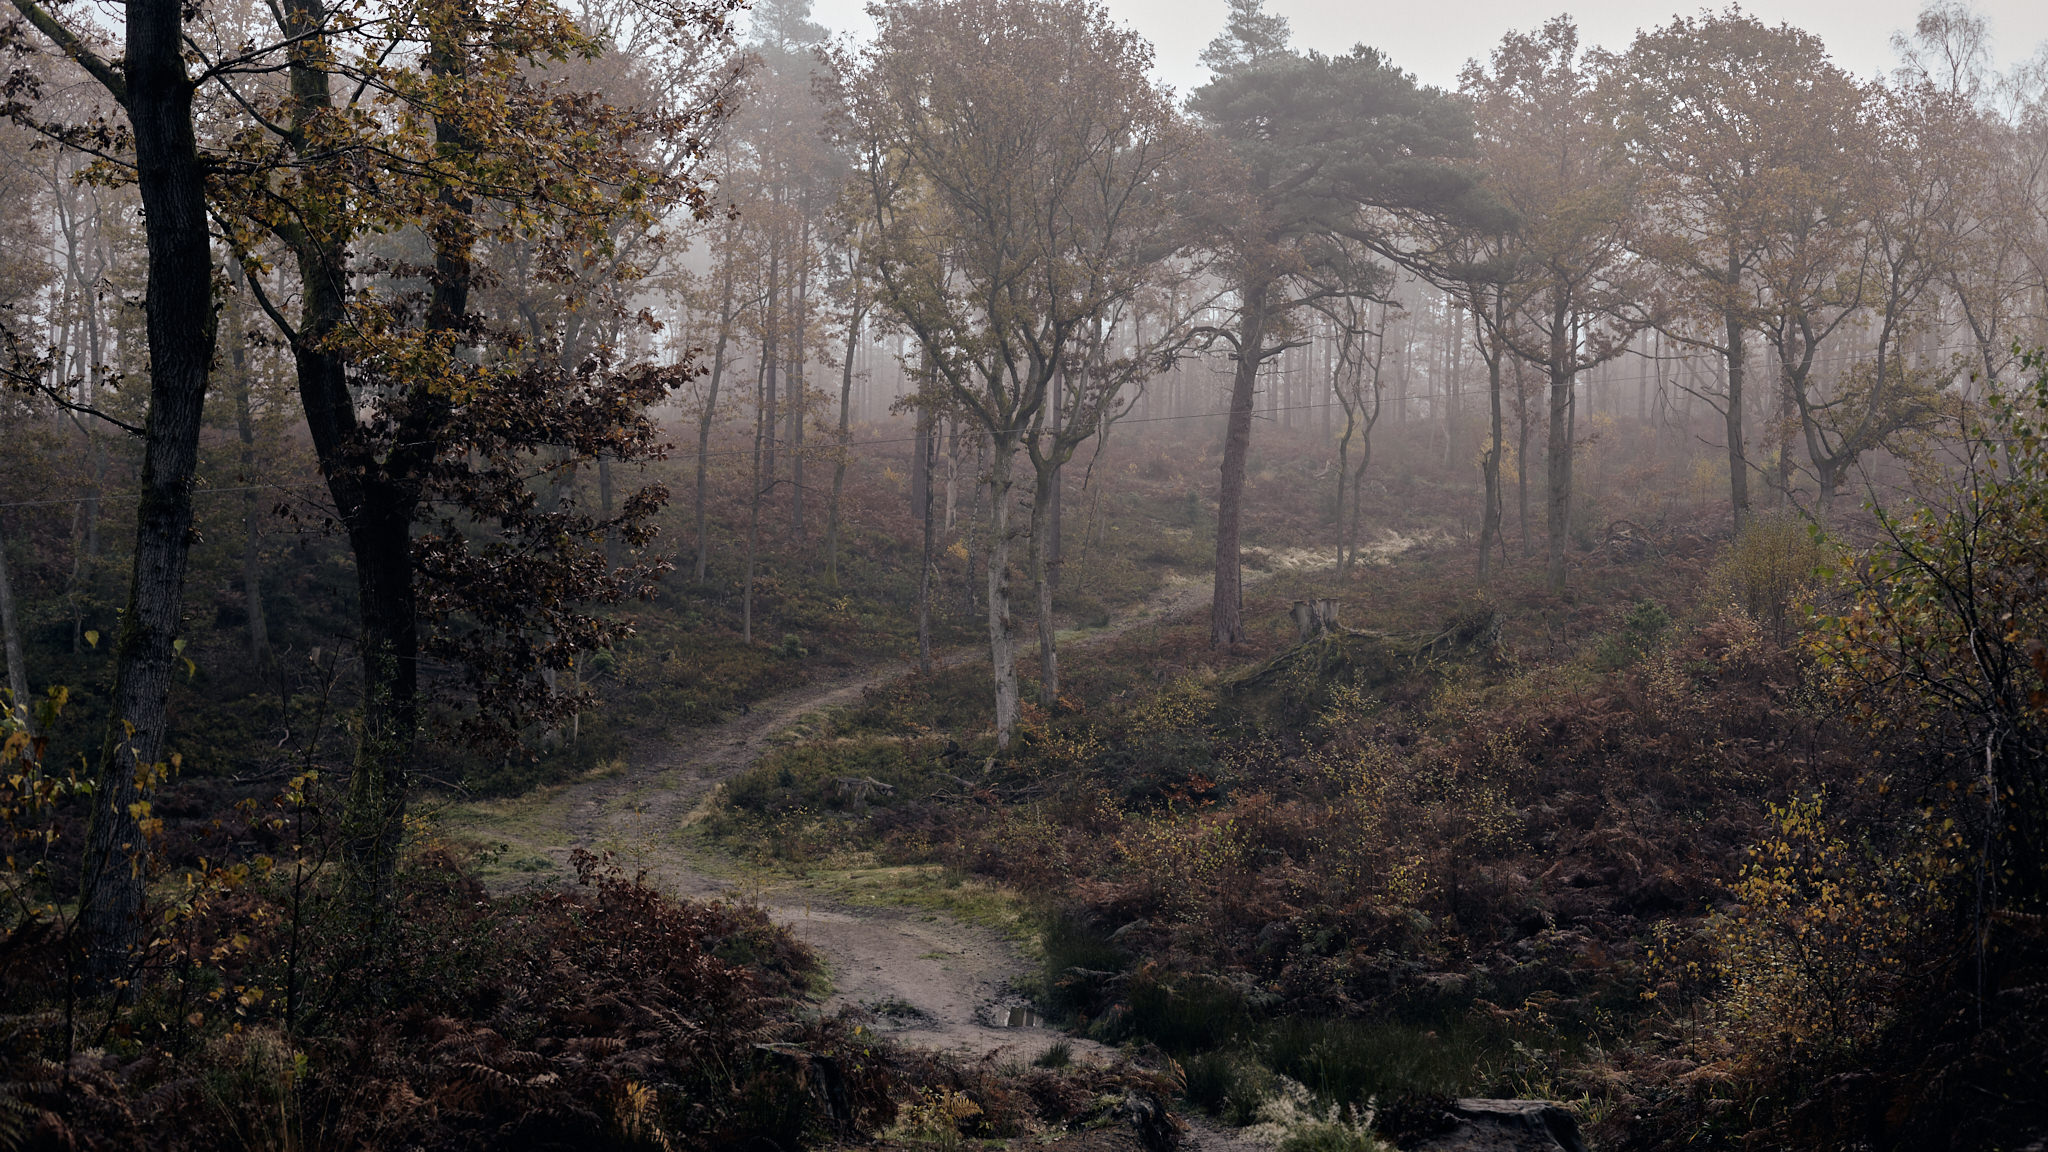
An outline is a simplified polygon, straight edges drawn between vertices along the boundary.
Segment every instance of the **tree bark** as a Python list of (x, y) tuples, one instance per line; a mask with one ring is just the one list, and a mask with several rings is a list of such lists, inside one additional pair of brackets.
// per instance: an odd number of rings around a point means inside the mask
[(764, 320), (761, 354), (765, 369), (765, 382), (762, 394), (762, 404), (764, 410), (762, 480), (771, 484), (777, 473), (776, 446), (779, 416), (780, 322), (780, 274), (779, 251), (772, 249), (769, 261), (766, 313)]
[[(1504, 418), (1502, 394), (1502, 348), (1496, 346), (1489, 352), (1482, 348), (1481, 354), (1487, 363), (1489, 398), (1489, 442), (1481, 460), (1484, 496), (1477, 577), (1481, 585), (1487, 584), (1492, 574), (1491, 555), (1500, 537), (1503, 512), (1501, 469), (1504, 446)], [(1495, 304), (1495, 325), (1501, 322), (1500, 308)]]
[(1529, 487), (1528, 483), (1529, 469), (1528, 451), (1529, 445), (1529, 396), (1522, 374), (1523, 370), (1518, 363), (1515, 374), (1516, 400), (1518, 415), (1518, 527), (1523, 559), (1533, 556), (1533, 543), (1530, 526)]
[(1053, 528), (1057, 504), (1057, 488), (1060, 469), (1057, 460), (1047, 459), (1037, 465), (1032, 505), (1031, 544), (1032, 577), (1036, 594), (1037, 627), (1041, 665), (1038, 699), (1041, 706), (1051, 708), (1057, 703), (1059, 687), (1056, 629), (1054, 617), (1054, 574), (1056, 570), (1056, 539)]
[(15, 716), (21, 727), (32, 732), (33, 714), (16, 602), (6, 557), (5, 532), (0, 532), (0, 644), (4, 644), (7, 681), (10, 697), (7, 711)]
[[(1731, 506), (1734, 529), (1739, 532), (1747, 523), (1749, 511), (1748, 474), (1743, 435), (1743, 396), (1745, 380), (1745, 333), (1739, 318), (1732, 314), (1725, 315), (1727, 386), (1725, 423)], [(1739, 271), (1731, 259), (1730, 288), (1734, 288)]]
[(744, 562), (742, 618), (743, 643), (752, 644), (754, 590), (761, 521), (761, 506), (766, 486), (764, 474), (764, 452), (767, 441), (772, 443), (771, 414), (765, 395), (772, 372), (772, 363), (764, 360), (762, 372), (757, 383), (757, 400), (750, 477), (749, 524)]
[(1572, 363), (1577, 351), (1568, 345), (1567, 310), (1561, 298), (1552, 307), (1549, 368), (1547, 491), (1547, 549), (1546, 582), (1552, 594), (1562, 594), (1566, 585), (1566, 546), (1568, 542), (1573, 450), (1571, 422), (1574, 378)]
[(1569, 424), (1573, 382), (1568, 369), (1554, 367), (1550, 374), (1546, 508), (1547, 524), (1546, 585), (1553, 594), (1562, 593), (1566, 585), (1566, 547), (1568, 538), (1572, 475), (1572, 448)]
[(237, 306), (229, 309), (233, 395), (237, 433), (241, 446), (240, 461), (243, 487), (244, 534), (242, 564), (247, 634), (250, 657), (260, 671), (270, 669), (272, 658), (262, 591), (260, 539), (261, 499), (254, 487), (257, 473), (256, 439), (242, 310)]
[(988, 487), (990, 500), (987, 565), (987, 613), (995, 697), (996, 744), (999, 749), (1007, 749), (1019, 716), (1020, 707), (1009, 571), (1012, 470), (1017, 447), (1017, 433), (992, 434)]
[[(935, 525), (931, 489), (928, 480), (922, 491), (922, 503), (919, 513), (921, 530), (920, 567), (917, 609), (919, 668), (922, 674), (931, 674), (933, 653), (931, 619), (935, 546)], [(936, 442), (935, 430), (928, 414), (920, 411), (920, 432), (915, 446), (921, 474), (930, 477)]]
[(733, 261), (728, 257), (723, 274), (719, 325), (703, 409), (699, 417), (694, 510), (696, 552), (693, 579), (701, 585), (707, 578), (709, 546), (707, 500), (709, 448), (720, 383), (724, 371), (733, 315), (732, 305), (735, 271)]
[(828, 585), (836, 590), (839, 586), (839, 564), (841, 503), (849, 460), (850, 418), (855, 356), (864, 309), (856, 309), (848, 322), (845, 351), (843, 360), (838, 410), (836, 455), (827, 517), (826, 552)]
[(1249, 281), (1240, 287), (1242, 313), (1238, 332), (1237, 359), (1227, 420), (1219, 489), (1212, 603), (1212, 646), (1228, 646), (1244, 640), (1242, 616), (1241, 518), (1245, 476), (1267, 316), (1269, 284)]
[(789, 398), (790, 452), (792, 475), (791, 522), (792, 539), (800, 543), (806, 539), (805, 438), (809, 401), (806, 377), (807, 358), (808, 288), (810, 276), (810, 221), (806, 219), (803, 226), (793, 293), (791, 353), (787, 387)]
[(92, 974), (107, 978), (126, 965), (141, 934), (147, 863), (140, 818), (160, 773), (167, 703), (188, 562), (193, 514), (192, 494), (203, 405), (216, 336), (204, 175), (193, 124), (193, 89), (183, 59), (181, 5), (173, 0), (131, 0), (126, 6), (126, 41), (120, 98), (130, 120), (148, 256), (145, 310), (150, 372), (150, 392), (129, 596), (115, 649), (115, 684), (87, 831), (78, 912)]

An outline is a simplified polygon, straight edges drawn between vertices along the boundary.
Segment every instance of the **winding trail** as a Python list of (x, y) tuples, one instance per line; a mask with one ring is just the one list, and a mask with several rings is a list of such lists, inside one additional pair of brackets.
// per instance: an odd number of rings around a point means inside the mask
[[(834, 985), (825, 1007), (866, 1006), (899, 1041), (976, 1057), (1031, 1059), (1064, 1036), (1023, 1015), (1025, 1000), (1012, 987), (1030, 968), (1017, 943), (998, 932), (915, 906), (856, 907), (790, 883), (750, 890), (687, 833), (720, 784), (752, 765), (811, 714), (859, 702), (864, 692), (905, 675), (899, 664), (865, 667), (796, 688), (716, 725), (687, 731), (660, 748), (637, 750), (622, 771), (512, 801), (450, 806), (448, 823), (514, 843), (527, 854), (544, 856), (565, 873), (572, 850), (609, 851), (628, 869), (643, 870), (656, 885), (680, 897), (750, 899), (821, 955)], [(1147, 625), (1161, 624), (1207, 606), (1211, 593), (1208, 578), (1175, 577), (1142, 607), (1100, 629), (1061, 636), (1066, 651), (1096, 646)], [(1193, 1148), (1217, 1152), (1261, 1147), (1191, 1118)], [(1245, 572), (1248, 587), (1279, 571), (1328, 563), (1327, 555), (1302, 551), (1279, 555), (1267, 570)], [(1397, 536), (1372, 549), (1376, 560), (1402, 551), (1414, 542)], [(980, 652), (960, 649), (934, 662), (941, 668), (971, 663)], [(1069, 1040), (1081, 1058), (1108, 1058), (1108, 1050), (1085, 1040)]]
[[(722, 861), (693, 843), (685, 831), (724, 782), (757, 762), (808, 716), (859, 702), (865, 692), (906, 675), (900, 663), (866, 667), (799, 687), (714, 726), (688, 731), (655, 755), (644, 754), (619, 774), (574, 785), (551, 798), (542, 824), (558, 830), (541, 849), (565, 870), (571, 850), (608, 851), (670, 893), (693, 898), (750, 898), (822, 956), (834, 986), (825, 1007), (867, 1006), (900, 1041), (977, 1057), (993, 1053), (1029, 1060), (1063, 1035), (1033, 1022), (1009, 1026), (1011, 1011), (1027, 1004), (1011, 987), (1030, 967), (1015, 942), (996, 931), (917, 907), (854, 907), (791, 883), (757, 889), (735, 884)], [(1209, 582), (1178, 577), (1137, 610), (1098, 629), (1062, 636), (1065, 651), (1100, 645), (1141, 627), (1165, 622), (1207, 606)], [(976, 662), (980, 650), (963, 649), (934, 656), (935, 672)]]

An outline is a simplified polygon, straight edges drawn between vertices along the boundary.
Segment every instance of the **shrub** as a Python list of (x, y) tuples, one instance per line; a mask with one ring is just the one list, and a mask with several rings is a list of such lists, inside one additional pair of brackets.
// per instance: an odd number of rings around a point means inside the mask
[(1816, 590), (1828, 552), (1805, 522), (1789, 515), (1753, 517), (1709, 575), (1709, 590), (1731, 602), (1764, 629), (1774, 643), (1783, 646), (1793, 630), (1795, 608)]
[(1308, 1087), (1320, 1100), (1361, 1107), (1376, 1099), (1391, 1099), (1417, 1093), (1457, 1094), (1472, 1089), (1483, 1050), (1473, 1038), (1447, 1027), (1427, 1029), (1392, 1022), (1291, 1017), (1277, 1021), (1268, 1032), (1263, 1048), (1271, 1067)]
[(1335, 1122), (1316, 1122), (1297, 1128), (1279, 1143), (1276, 1152), (1385, 1152), (1388, 1146), (1363, 1129)]
[(1275, 1075), (1248, 1052), (1241, 1051), (1220, 1051), (1191, 1054), (1183, 1063), (1184, 1083), (1183, 1096), (1188, 1103), (1233, 1125), (1245, 1126), (1255, 1122), (1265, 1101), (1273, 1095), (1277, 1082)]

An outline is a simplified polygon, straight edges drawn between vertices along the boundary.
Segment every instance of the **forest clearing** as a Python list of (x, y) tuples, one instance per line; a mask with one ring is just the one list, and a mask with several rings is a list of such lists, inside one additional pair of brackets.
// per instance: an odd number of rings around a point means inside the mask
[(1385, 1152), (2041, 1150), (2048, 1120), (2048, 50), (2001, 68), (1984, 14), (1935, 0), (1894, 37), (1890, 69), (1858, 79), (1809, 31), (1734, 7), (1672, 18), (1600, 48), (1568, 14), (1531, 20), (1438, 87), (1372, 46), (1311, 50), (1264, 0), (1232, 0), (1186, 92), (1166, 86), (1154, 47), (1100, 0), (891, 0), (860, 34), (828, 34), (806, 0), (276, 0), (8, 1), (0, 191), (0, 1150), (750, 1149)]

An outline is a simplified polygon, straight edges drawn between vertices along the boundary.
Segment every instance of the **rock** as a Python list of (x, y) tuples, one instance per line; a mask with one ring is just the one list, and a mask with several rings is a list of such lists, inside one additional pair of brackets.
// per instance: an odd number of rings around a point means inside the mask
[(1573, 1116), (1563, 1107), (1551, 1101), (1506, 1099), (1465, 1099), (1456, 1100), (1446, 1117), (1454, 1126), (1406, 1147), (1411, 1152), (1586, 1152)]

